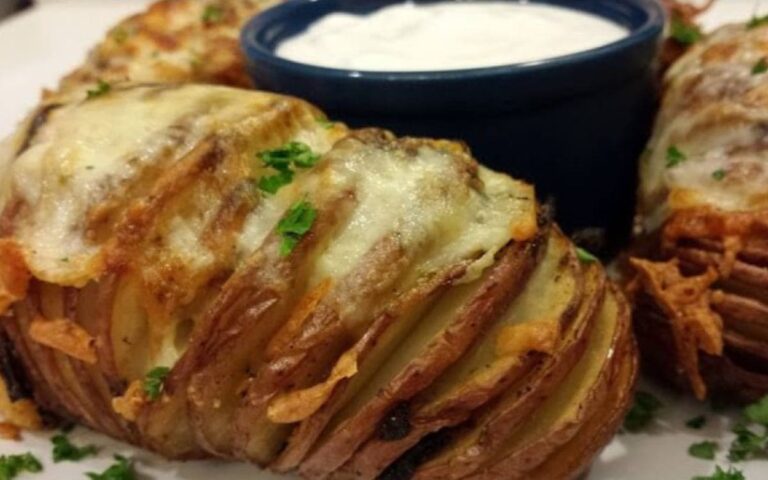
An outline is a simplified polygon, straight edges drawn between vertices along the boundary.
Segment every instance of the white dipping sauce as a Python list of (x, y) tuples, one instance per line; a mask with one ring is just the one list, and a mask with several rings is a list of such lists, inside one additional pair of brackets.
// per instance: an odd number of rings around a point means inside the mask
[(305, 31), (280, 43), (276, 51), (278, 56), (298, 62), (328, 67), (372, 71), (409, 71), (452, 70), (522, 63), (566, 55), (602, 46), (628, 36), (628, 29), (604, 18), (577, 10), (536, 3), (474, 1), (470, 2), (441, 2), (430, 4), (403, 3), (382, 8), (368, 15), (333, 13), (321, 18)]

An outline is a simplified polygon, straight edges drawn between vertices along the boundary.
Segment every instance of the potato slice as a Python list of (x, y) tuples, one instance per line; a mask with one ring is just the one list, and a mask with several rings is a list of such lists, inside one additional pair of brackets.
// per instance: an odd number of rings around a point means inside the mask
[(543, 463), (563, 445), (578, 434), (580, 428), (588, 418), (601, 412), (601, 407), (614, 385), (610, 384), (617, 361), (616, 357), (625, 351), (625, 347), (630, 340), (630, 315), (628, 305), (615, 288), (610, 288), (585, 354), (570, 374), (550, 398), (546, 400), (532, 418), (517, 431), (494, 456), (493, 464), (482, 468), (477, 478), (525, 478), (528, 470)]
[[(330, 168), (349, 178), (358, 202), (349, 221), (320, 258), (314, 276), (320, 281), (330, 280), (333, 287), (297, 329), (290, 325), (280, 331), (267, 350), (268, 360), (250, 385), (235, 423), (238, 427), (237, 448), (239, 456), (261, 462), (265, 453), (274, 455), (284, 440), (272, 432), (285, 430), (286, 419), (305, 421), (276, 468), (291, 468), (301, 459), (325, 426), (340, 397), (333, 395), (337, 384), (344, 389), (348, 378), (338, 377), (340, 362), (354, 360), (356, 370), (367, 362), (368, 352), (389, 323), (398, 324), (401, 318), (385, 319), (391, 308), (397, 318), (400, 300), (415, 294), (432, 280), (451, 277), (458, 267), (465, 272), (456, 282), (471, 282), (493, 267), (498, 252), (514, 238), (518, 240), (511, 249), (518, 253), (510, 256), (521, 260), (529, 256), (526, 247), (538, 231), (533, 192), (529, 186), (477, 167), (464, 149), (447, 142), (412, 139), (396, 139), (386, 132), (369, 130), (360, 132), (337, 144), (324, 158)], [(323, 391), (323, 398), (303, 406), (304, 412), (278, 418), (270, 418), (291, 396), (308, 395)], [(405, 314), (404, 319), (419, 317)], [(387, 351), (384, 343), (378, 350)]]
[(61, 355), (50, 348), (36, 342), (29, 337), (28, 332), (33, 319), (40, 313), (34, 298), (37, 294), (38, 284), (34, 281), (30, 288), (30, 296), (22, 303), (16, 305), (16, 318), (19, 335), (23, 340), (30, 357), (51, 387), (52, 393), (58, 402), (65, 407), (77, 420), (98, 429), (98, 425), (92, 413), (86, 406), (79, 404), (79, 397), (71, 385), (72, 377), (61, 371), (61, 360), (56, 355)]
[(623, 421), (632, 401), (633, 387), (636, 381), (638, 368), (636, 346), (630, 339), (623, 351), (617, 351), (613, 361), (618, 365), (610, 383), (609, 395), (605, 402), (596, 409), (590, 418), (580, 429), (577, 436), (561, 447), (539, 467), (525, 475), (527, 480), (577, 479), (586, 471), (594, 458), (609, 441)]
[(483, 412), (477, 420), (477, 425), (467, 432), (462, 433), (449, 448), (442, 452), (435, 458), (418, 468), (414, 477), (418, 479), (437, 478), (462, 478), (472, 475), (505, 473), (499, 478), (512, 478), (516, 472), (527, 470), (541, 462), (561, 443), (572, 437), (584, 417), (584, 413), (594, 400), (600, 401), (605, 394), (606, 380), (610, 370), (612, 352), (625, 335), (628, 328), (628, 310), (623, 300), (619, 303), (615, 290), (606, 296), (597, 314), (595, 326), (589, 334), (587, 349), (562, 382), (558, 383), (553, 393), (539, 403), (532, 416), (526, 417), (521, 425), (516, 409), (509, 409), (508, 399), (504, 396), (490, 409)]
[[(178, 433), (178, 444), (184, 443), (190, 448), (197, 443), (210, 453), (222, 455), (232, 452), (233, 415), (241, 398), (239, 392), (260, 360), (259, 353), (263, 351), (277, 329), (283, 324), (286, 314), (304, 289), (306, 270), (313, 264), (312, 257), (316, 249), (321, 246), (348, 209), (348, 196), (316, 200), (318, 216), (313, 228), (291, 254), (286, 256), (280, 254), (281, 238), (276, 232), (268, 236), (263, 246), (256, 251), (248, 265), (235, 274), (223, 287), (215, 303), (201, 321), (182, 359), (175, 365), (166, 382), (167, 396), (149, 404), (138, 420), (146, 436), (163, 440), (164, 430), (169, 428)], [(178, 418), (189, 418), (184, 423)]]
[(492, 326), (523, 288), (539, 256), (544, 239), (538, 238), (529, 244), (514, 243), (505, 250), (496, 265), (477, 281), (450, 290), (421, 320), (386, 361), (351, 400), (340, 409), (329, 423), (327, 430), (317, 441), (318, 448), (299, 466), (302, 475), (312, 478), (321, 477), (335, 470), (351, 457), (360, 445), (373, 434), (382, 418), (399, 403), (409, 400), (432, 383), (448, 368), (460, 359), (482, 333)]
[(372, 326), (360, 341), (344, 355), (352, 355), (356, 362), (356, 369), (354, 377), (335, 384), (324, 405), (313, 415), (299, 424), (293, 432), (285, 449), (269, 467), (275, 470), (284, 471), (294, 468), (312, 446), (335, 413), (359, 391), (391, 353), (400, 344), (429, 308), (450, 289), (453, 282), (464, 274), (465, 266), (460, 266), (433, 277), (395, 302)]
[[(507, 355), (497, 350), (499, 337), (515, 325), (557, 325), (558, 337), (552, 354), (567, 358), (567, 349), (576, 349), (584, 343), (572, 341), (575, 331), (579, 331), (591, 318), (597, 303), (592, 291), (598, 289), (601, 279), (596, 270), (590, 270), (591, 274), (583, 278), (580, 265), (570, 243), (557, 229), (553, 229), (548, 240), (545, 254), (528, 281), (524, 290), (474, 348), (427, 389), (416, 397), (410, 404), (408, 420), (411, 430), (405, 437), (398, 439), (371, 438), (342, 469), (346, 472), (353, 472), (356, 478), (376, 478), (382, 471), (422, 438), (432, 432), (461, 423), (474, 411), (506, 390), (516, 388), (522, 390), (547, 372), (548, 353), (528, 351)], [(582, 293), (590, 295), (582, 302)], [(548, 298), (549, 302), (541, 302), (540, 298)]]

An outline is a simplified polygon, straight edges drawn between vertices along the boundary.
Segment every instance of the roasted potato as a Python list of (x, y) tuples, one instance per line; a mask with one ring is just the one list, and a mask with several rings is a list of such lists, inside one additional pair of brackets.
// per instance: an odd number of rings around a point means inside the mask
[(627, 284), (635, 304), (639, 340), (647, 363), (674, 383), (692, 391), (700, 399), (710, 394), (748, 403), (768, 394), (768, 236), (766, 182), (768, 178), (763, 132), (768, 104), (768, 80), (763, 65), (768, 50), (768, 29), (758, 22), (725, 26), (706, 37), (669, 68), (664, 81), (665, 93), (657, 124), (641, 166), (636, 242), (629, 261), (631, 281)]
[(216, 457), (246, 460), (277, 471), (297, 471), (308, 478), (371, 478), (396, 476), (505, 477), (557, 471), (557, 478), (571, 478), (582, 472), (616, 427), (633, 389), (635, 355), (625, 305), (597, 263), (586, 263), (537, 202), (532, 186), (479, 166), (464, 145), (447, 141), (396, 137), (381, 130), (348, 131), (343, 124), (330, 124), (320, 111), (297, 99), (218, 86), (126, 84), (97, 95), (66, 93), (49, 97), (5, 144), (0, 195), (0, 291), (4, 292), (4, 377), (14, 399), (177, 459)]

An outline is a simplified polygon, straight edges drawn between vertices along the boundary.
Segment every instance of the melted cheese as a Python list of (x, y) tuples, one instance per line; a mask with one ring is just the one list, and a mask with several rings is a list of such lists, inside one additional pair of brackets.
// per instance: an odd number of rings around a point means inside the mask
[[(75, 102), (56, 110), (38, 131), (29, 148), (10, 161), (4, 177), (13, 179), (0, 198), (10, 195), (11, 190), (26, 207), (15, 225), (15, 232), (25, 249), (25, 255), (31, 270), (38, 278), (64, 284), (81, 284), (99, 275), (101, 267), (101, 245), (89, 239), (88, 218), (97, 208), (112, 201), (127, 202), (131, 191), (149, 191), (156, 177), (180, 162), (205, 140), (213, 139), (222, 145), (245, 146), (250, 136), (266, 137), (267, 142), (236, 154), (241, 155), (246, 170), (256, 151), (279, 144), (295, 136), (300, 124), (295, 122), (281, 135), (264, 133), (264, 125), (279, 120), (282, 111), (290, 113), (288, 105), (303, 105), (299, 102), (272, 95), (215, 87), (189, 86), (185, 87), (112, 87), (116, 90), (100, 97)], [(302, 115), (312, 125), (315, 111), (304, 105)], [(170, 236), (176, 242), (181, 241), (181, 232)], [(317, 142), (315, 146), (328, 146), (332, 141)], [(192, 228), (193, 236), (200, 237), (200, 231)]]
[[(321, 113), (301, 101), (264, 93), (206, 86), (121, 86), (97, 98), (80, 98), (57, 107), (31, 135), (28, 147), (5, 161), (3, 197), (23, 206), (18, 212), (5, 211), (32, 276), (58, 285), (79, 286), (117, 271), (119, 276), (112, 335), (125, 379), (139, 378), (149, 365), (172, 365), (185, 348), (176, 344), (176, 328), (188, 319), (194, 323), (205, 310), (195, 303), (213, 296), (220, 287), (210, 282), (239, 268), (259, 250), (289, 207), (302, 199), (322, 200), (346, 196), (351, 199), (351, 207), (309, 261), (308, 288), (323, 282), (343, 290), (345, 281), (361, 273), (374, 279), (384, 271), (368, 272), (366, 260), (373, 255), (379, 268), (398, 272), (382, 295), (395, 295), (434, 275), (462, 266), (464, 284), (478, 279), (494, 264), (497, 252), (511, 241), (529, 241), (537, 232), (535, 193), (531, 186), (478, 166), (463, 147), (453, 142), (397, 138), (379, 131), (364, 131), (348, 136), (344, 125), (326, 126)], [(273, 195), (260, 193), (252, 182), (274, 171), (257, 160), (257, 153), (289, 142), (302, 141), (322, 157), (314, 169), (297, 169), (294, 180)], [(351, 325), (371, 319), (371, 309), (387, 305), (381, 297), (374, 300), (382, 305), (358, 305), (344, 315)], [(227, 209), (241, 212), (238, 220), (232, 220)], [(380, 249), (389, 240), (391, 250)]]
[[(396, 232), (400, 247), (406, 251), (417, 250), (421, 253), (411, 269), (413, 278), (476, 257), (461, 281), (467, 282), (477, 279), (488, 266), (493, 265), (495, 254), (512, 239), (512, 225), (535, 223), (535, 205), (532, 187), (481, 167), (477, 180), (480, 186), (474, 189), (469, 171), (471, 159), (465, 154), (447, 150), (440, 143), (421, 145), (414, 149), (401, 149), (346, 142), (330, 152), (328, 160), (333, 166), (327, 186), (337, 189), (355, 188), (357, 205), (349, 221), (320, 258), (314, 274), (316, 282), (324, 278), (339, 279), (347, 275), (366, 253), (391, 232)], [(535, 226), (527, 239), (534, 235)]]

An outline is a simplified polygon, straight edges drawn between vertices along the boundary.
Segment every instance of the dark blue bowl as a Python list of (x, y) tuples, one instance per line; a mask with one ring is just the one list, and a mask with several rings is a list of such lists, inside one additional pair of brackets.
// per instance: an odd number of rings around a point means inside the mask
[(662, 7), (654, 0), (533, 0), (577, 9), (603, 16), (629, 28), (629, 37), (596, 49), (541, 61), (496, 67), (446, 71), (405, 72), (371, 72), (318, 67), (276, 57), (274, 50), (281, 41), (299, 33), (322, 16), (337, 11), (364, 14), (403, 0), (289, 0), (253, 18), (243, 30), (241, 40), (250, 74), (258, 86), (304, 98), (323, 108), (329, 115), (354, 127), (377, 126), (390, 129), (399, 134), (461, 139), (468, 143), (478, 160), (489, 166), (535, 183), (541, 198), (554, 198), (559, 222), (568, 231), (594, 227), (605, 230), (609, 245), (619, 245), (629, 234), (633, 210), (638, 158), (647, 139), (657, 99), (655, 61), (665, 17)]

